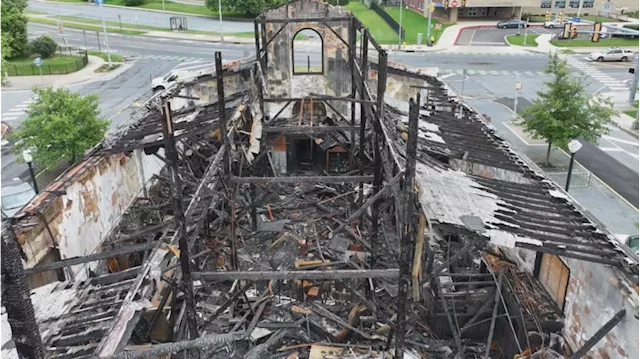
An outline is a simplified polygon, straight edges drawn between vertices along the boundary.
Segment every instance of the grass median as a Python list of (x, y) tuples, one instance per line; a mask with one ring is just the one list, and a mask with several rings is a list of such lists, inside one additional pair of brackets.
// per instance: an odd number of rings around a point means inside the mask
[(636, 109), (634, 110), (624, 111), (624, 113), (634, 118), (638, 117), (637, 116), (638, 109), (639, 105), (639, 102), (637, 101), (633, 103), (633, 105)]
[[(103, 28), (100, 26), (94, 26), (87, 24), (75, 23), (67, 22), (63, 21), (63, 26), (69, 28), (82, 30), (93, 31), (97, 31), (102, 32)], [(137, 35), (144, 34), (146, 31), (141, 31), (126, 29), (113, 28), (107, 27), (107, 32), (112, 33), (128, 34)], [(35, 23), (58, 26), (57, 20), (45, 18), (40, 18), (28, 17), (28, 22)]]
[(523, 35), (517, 36), (519, 35), (508, 35), (507, 37), (506, 35), (506, 40), (509, 44), (519, 46), (534, 47), (538, 46), (535, 40), (539, 35), (527, 35), (526, 38), (526, 43), (524, 42), (525, 40), (525, 36)]
[[(124, 0), (104, 0), (105, 5), (121, 6), (127, 8), (134, 8), (156, 10), (160, 10), (191, 15), (218, 17), (218, 12), (210, 9), (202, 5), (195, 5), (172, 2), (173, 1), (164, 0), (164, 6), (162, 0), (155, 0), (149, 1), (144, 4), (136, 6), (127, 6), (124, 4)], [(230, 18), (239, 18), (246, 19), (247, 17), (242, 13), (234, 11), (223, 11), (222, 13), (223, 17)], [(73, 3), (78, 3), (91, 4), (86, 0), (59, 0), (60, 2)], [(55, 1), (47, 0), (51, 2)]]
[[(101, 58), (106, 62), (108, 61), (108, 57), (106, 53), (104, 52), (92, 51), (88, 51), (88, 55), (91, 55), (96, 56)], [(124, 58), (120, 55), (114, 53), (110, 53), (112, 62), (116, 62), (125, 63)]]

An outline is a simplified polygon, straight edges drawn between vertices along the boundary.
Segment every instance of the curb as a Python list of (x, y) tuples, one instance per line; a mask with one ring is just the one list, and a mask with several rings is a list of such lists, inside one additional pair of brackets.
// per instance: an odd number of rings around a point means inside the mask
[[(176, 12), (163, 10), (149, 9), (142, 8), (136, 7), (131, 7), (116, 5), (103, 4), (104, 7), (108, 7), (133, 10), (152, 12), (190, 16), (206, 18), (210, 18), (215, 20), (219, 19), (214, 15), (207, 15), (193, 14), (181, 12)], [(233, 17), (229, 17), (224, 19), (227, 21), (246, 22), (252, 22), (252, 20), (250, 19), (237, 18)], [(70, 2), (68, 3), (63, 3), (66, 5), (93, 5), (89, 3), (80, 3)], [(44, 3), (55, 4), (55, 2), (50, 0), (33, 0), (35, 1)]]

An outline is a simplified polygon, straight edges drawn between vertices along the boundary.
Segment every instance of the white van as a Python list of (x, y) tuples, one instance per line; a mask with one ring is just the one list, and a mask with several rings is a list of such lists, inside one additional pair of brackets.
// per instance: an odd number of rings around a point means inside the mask
[(212, 63), (208, 63), (196, 61), (196, 62), (183, 63), (177, 66), (164, 76), (155, 78), (152, 81), (152, 88), (154, 92), (162, 91), (169, 87), (176, 81), (179, 79), (184, 79), (185, 76), (192, 77), (200, 71), (209, 71), (215, 65)]

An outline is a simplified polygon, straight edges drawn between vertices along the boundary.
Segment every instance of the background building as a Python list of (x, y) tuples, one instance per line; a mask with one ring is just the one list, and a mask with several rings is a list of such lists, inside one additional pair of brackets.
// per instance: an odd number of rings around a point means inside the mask
[[(594, 15), (600, 12), (620, 15), (625, 13), (638, 11), (639, 7), (637, 0), (432, 0), (436, 8), (434, 16), (454, 23), (460, 18), (470, 18), (485, 19), (489, 18), (504, 19), (518, 17), (522, 8), (522, 13), (536, 15), (543, 15), (549, 10), (553, 15), (562, 12), (567, 15), (571, 14)], [(427, 16), (429, 0), (408, 0), (403, 2), (411, 9)]]

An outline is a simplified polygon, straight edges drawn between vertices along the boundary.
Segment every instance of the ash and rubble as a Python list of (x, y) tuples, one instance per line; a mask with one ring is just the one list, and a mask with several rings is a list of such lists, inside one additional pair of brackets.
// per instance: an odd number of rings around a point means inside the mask
[[(140, 358), (159, 357), (252, 358), (514, 358), (551, 358), (596, 353), (633, 352), (623, 339), (637, 337), (637, 258), (628, 255), (602, 227), (500, 137), (492, 126), (433, 75), (387, 62), (387, 54), (348, 11), (314, 0), (299, 0), (266, 12), (256, 19), (256, 57), (222, 63), (222, 54), (216, 53), (216, 66), (185, 79), (151, 98), (131, 119), (96, 148), (81, 163), (50, 185), (55, 191), (88, 179), (87, 172), (103, 163), (124, 166), (133, 158), (158, 161), (163, 166), (141, 166), (142, 189), (101, 240), (96, 252), (23, 268), (18, 257), (37, 257), (27, 250), (35, 228), (48, 228), (63, 220), (40, 223), (51, 206), (71, 200), (46, 191), (23, 210), (22, 218), (3, 228), (2, 295), (19, 355), (32, 358)], [(575, 305), (586, 303), (585, 266), (615, 278), (618, 293), (630, 288), (618, 305), (611, 302), (593, 328), (580, 324)], [(292, 75), (292, 45), (297, 30), (315, 28), (323, 37), (324, 74)], [(551, 274), (540, 275), (541, 265), (549, 271), (565, 262), (567, 284), (549, 289)], [(44, 279), (27, 302), (28, 285)], [(114, 190), (93, 191), (112, 200)]]

